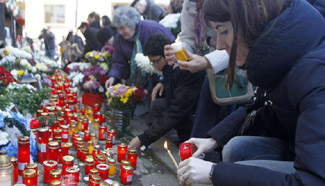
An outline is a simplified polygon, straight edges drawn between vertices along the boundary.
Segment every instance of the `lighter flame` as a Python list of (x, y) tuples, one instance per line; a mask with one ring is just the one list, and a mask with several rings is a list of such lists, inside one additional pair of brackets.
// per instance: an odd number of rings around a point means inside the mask
[(168, 150), (168, 146), (167, 141), (165, 141), (164, 146), (165, 149)]

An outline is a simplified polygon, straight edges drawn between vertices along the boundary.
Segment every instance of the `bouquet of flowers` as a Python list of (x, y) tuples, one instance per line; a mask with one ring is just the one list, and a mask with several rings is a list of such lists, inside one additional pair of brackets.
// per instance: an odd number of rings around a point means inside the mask
[(86, 53), (85, 56), (88, 62), (89, 62), (93, 65), (97, 65), (97, 63), (100, 63), (105, 62), (110, 63), (111, 61), (111, 53), (109, 51), (103, 52), (96, 51), (93, 51)]
[(5, 67), (1, 66), (0, 67), (0, 93), (2, 93), (2, 90), (7, 87), (10, 83), (15, 82), (16, 82), (16, 80), (12, 75)]
[(137, 104), (141, 103), (147, 93), (147, 91), (142, 89), (138, 86), (128, 86), (120, 84), (117, 84), (117, 85), (109, 87), (106, 93), (106, 95), (108, 98), (108, 102), (111, 107), (111, 108), (119, 110), (126, 110), (133, 109), (136, 105)]

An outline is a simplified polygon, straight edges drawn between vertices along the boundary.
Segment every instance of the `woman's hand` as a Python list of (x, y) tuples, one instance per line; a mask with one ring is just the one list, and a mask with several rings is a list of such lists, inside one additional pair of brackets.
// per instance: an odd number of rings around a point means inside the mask
[(139, 149), (142, 145), (141, 141), (140, 141), (139, 137), (136, 137), (134, 138), (129, 142), (128, 147), (129, 148)]
[(216, 141), (212, 138), (192, 138), (189, 140), (185, 142), (190, 143), (193, 145), (194, 145), (193, 150), (195, 153), (191, 156), (196, 158), (198, 157), (203, 153), (209, 152), (214, 150), (214, 149), (218, 147), (218, 145)]
[(159, 96), (163, 96), (162, 95), (164, 89), (164, 85), (163, 84), (159, 82), (153, 89), (151, 96), (151, 99), (152, 101), (156, 99), (156, 96), (159, 91)]
[(105, 85), (106, 89), (107, 89), (114, 84), (115, 80), (115, 78), (114, 77), (110, 77), (105, 83)]
[(179, 61), (178, 59), (178, 64), (181, 70), (187, 70), (191, 72), (192, 73), (199, 72), (197, 71), (205, 70), (211, 68), (210, 62), (204, 57), (197, 55), (191, 53), (187, 51), (187, 53), (189, 56), (191, 60), (189, 61)]
[(172, 49), (171, 45), (167, 45), (164, 47), (164, 51), (165, 57), (168, 63), (168, 65), (172, 66), (172, 64), (173, 66), (176, 60), (177, 62), (177, 59), (175, 55), (175, 51)]
[(178, 172), (177, 170), (177, 175), (179, 182), (182, 186), (187, 185), (194, 184), (192, 183), (199, 184), (212, 184), (209, 174), (213, 164), (214, 163), (206, 161), (196, 158), (192, 157), (190, 158), (185, 160), (181, 162), (180, 161)]

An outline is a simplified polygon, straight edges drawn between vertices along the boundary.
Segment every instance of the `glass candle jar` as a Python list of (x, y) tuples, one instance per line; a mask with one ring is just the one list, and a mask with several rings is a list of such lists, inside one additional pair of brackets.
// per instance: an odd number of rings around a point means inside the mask
[(175, 55), (178, 60), (185, 61), (189, 61), (190, 59), (190, 58), (186, 51), (183, 47), (182, 42), (178, 41), (178, 42), (171, 44), (171, 46), (175, 53)]
[(179, 145), (180, 153), (180, 157), (182, 161), (183, 161), (191, 157), (192, 155), (192, 147), (191, 143), (182, 143)]
[(74, 117), (72, 113), (69, 113), (66, 118), (66, 124), (70, 125), (72, 120), (74, 119)]
[(131, 184), (132, 183), (133, 173), (133, 167), (131, 166), (123, 166), (123, 170), (121, 174), (121, 183), (127, 185)]
[(13, 183), (14, 185), (17, 181), (18, 183), (18, 159), (15, 157), (11, 157), (10, 160), (14, 168), (13, 173)]
[(95, 103), (93, 108), (93, 112), (94, 116), (96, 112), (97, 113), (99, 110), (100, 112), (100, 108), (98, 103)]
[(74, 165), (74, 157), (69, 155), (63, 157), (62, 166), (62, 172), (65, 176), (66, 172), (66, 168), (71, 167)]
[(135, 171), (136, 168), (137, 162), (137, 150), (135, 149), (128, 149), (127, 154), (127, 160), (131, 162), (131, 164)]
[(89, 181), (89, 186), (100, 186), (101, 177), (98, 175), (91, 175)]
[(100, 154), (99, 146), (97, 149), (96, 146), (97, 146), (96, 144), (94, 151), (93, 149), (93, 153), (92, 153), (94, 160), (95, 158), (98, 154)]
[(77, 126), (75, 122), (72, 122), (70, 126), (69, 136), (70, 134), (71, 138), (74, 132), (75, 131), (79, 130), (77, 128)]
[(54, 129), (53, 138), (54, 138), (58, 136), (62, 137), (61, 136), (61, 134), (62, 130), (58, 128), (56, 129)]
[(84, 141), (86, 142), (90, 141), (90, 131), (89, 130), (85, 130), (84, 135)]
[(117, 161), (120, 162), (121, 162), (121, 161), (126, 159), (127, 148), (127, 144), (123, 143), (122, 143), (118, 145), (117, 150)]
[(60, 181), (61, 179), (62, 173), (60, 169), (54, 169), (56, 170), (51, 170), (50, 173), (49, 179), (49, 183), (51, 183), (56, 180)]
[(123, 171), (123, 166), (131, 166), (131, 162), (126, 160), (122, 160), (120, 163), (120, 169), (119, 176), (121, 176), (121, 174)]
[(97, 145), (98, 144), (98, 140), (96, 136), (96, 134), (92, 133), (91, 134), (91, 141), (93, 141), (94, 145)]
[(78, 157), (81, 161), (82, 155), (82, 150), (84, 147), (84, 145), (82, 144), (77, 144), (77, 159)]
[(88, 148), (83, 148), (82, 150), (81, 161), (85, 161), (86, 156), (90, 154), (89, 153)]
[(67, 142), (69, 141), (69, 126), (67, 125), (61, 125), (61, 129), (62, 131), (61, 136), (62, 142), (66, 143)]
[(101, 180), (105, 180), (109, 178), (109, 166), (106, 164), (99, 164), (95, 167), (97, 168), (99, 172), (99, 176), (101, 177)]
[(88, 175), (90, 170), (95, 168), (94, 163), (94, 159), (92, 158), (87, 158), (85, 161), (85, 174)]
[(66, 143), (62, 145), (61, 148), (61, 152), (63, 156), (69, 155), (69, 150), (72, 146), (72, 143)]
[(116, 131), (114, 129), (110, 129), (108, 132), (108, 136), (111, 136), (112, 137), (112, 141), (114, 145), (115, 143), (116, 135)]
[(49, 150), (48, 157), (49, 160), (58, 161), (59, 144), (59, 143), (55, 141), (51, 141), (53, 142), (49, 142), (48, 147)]
[(77, 166), (72, 166), (74, 167), (68, 167), (66, 170), (66, 174), (69, 175), (74, 176), (75, 180), (75, 182), (79, 182), (79, 178), (80, 170)]
[(116, 174), (116, 167), (117, 167), (115, 159), (111, 158), (109, 158), (107, 162), (109, 166), (109, 177), (114, 177)]
[(99, 140), (101, 141), (105, 141), (107, 137), (107, 127), (105, 125), (101, 125), (100, 127), (99, 125), (99, 133), (98, 137), (99, 135)]
[(39, 128), (38, 131), (37, 143), (38, 151), (38, 162), (41, 163), (47, 159), (47, 145), (49, 142), (49, 128), (47, 127), (42, 127), (44, 128)]
[(61, 181), (58, 180), (54, 180), (54, 181), (50, 183), (50, 186), (61, 186)]
[(30, 141), (29, 137), (25, 136), (21, 137), (19, 137), (18, 142), (18, 163), (19, 175), (22, 175), (22, 173), (25, 167), (25, 163), (26, 164), (30, 162)]
[(42, 111), (44, 110), (41, 109), (37, 110), (37, 112), (36, 117), (40, 117), (42, 115), (40, 114), (44, 112)]
[(37, 163), (29, 163), (25, 165), (25, 169), (23, 170), (27, 170), (30, 169), (35, 170), (37, 175), (39, 174), (38, 167)]
[(100, 124), (100, 123), (99, 119), (94, 119), (93, 124), (93, 129), (96, 130), (97, 130)]
[(86, 132), (84, 131), (88, 130), (88, 124), (89, 126), (88, 119), (84, 119), (83, 121), (82, 128), (82, 132)]
[(14, 184), (14, 177), (13, 179), (14, 171), (14, 167), (11, 161), (10, 160), (9, 156), (8, 156), (6, 151), (0, 151), (0, 184), (3, 185), (10, 186)]
[(88, 141), (87, 143), (87, 147), (89, 154), (93, 155), (92, 154), (94, 149), (94, 145), (93, 141)]
[(106, 140), (106, 150), (108, 148), (112, 148), (113, 144), (112, 137), (110, 136), (108, 136)]
[(76, 139), (80, 137), (79, 133), (76, 131), (75, 131), (72, 137), (72, 142), (74, 147), (76, 147)]
[(23, 174), (23, 178), (22, 180), (23, 184), (25, 184), (27, 186), (37, 186), (37, 175), (36, 171), (32, 169), (27, 169), (29, 170), (24, 170), (22, 174)]
[(43, 162), (43, 182), (45, 183), (49, 183), (49, 181), (50, 171), (53, 170), (58, 169), (58, 163), (55, 161), (51, 160), (47, 160)]
[(99, 175), (98, 169), (93, 168), (95, 169), (90, 169), (89, 174), (89, 176), (96, 175), (100, 176)]

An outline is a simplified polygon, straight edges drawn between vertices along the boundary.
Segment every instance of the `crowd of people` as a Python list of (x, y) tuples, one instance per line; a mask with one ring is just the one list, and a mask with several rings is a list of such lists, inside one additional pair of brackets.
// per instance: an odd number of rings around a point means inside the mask
[[(173, 0), (168, 11), (151, 0), (135, 0), (130, 6), (118, 7), (114, 10), (112, 21), (106, 16), (100, 17), (95, 11), (89, 14), (87, 22), (83, 22), (78, 28), (85, 37), (85, 45), (72, 31), (66, 39), (77, 48), (73, 59), (67, 59), (71, 62), (82, 59), (84, 54), (93, 50), (104, 50), (106, 45), (114, 48), (113, 61), (106, 83), (106, 88), (131, 78), (137, 68), (134, 61), (136, 53), (141, 52), (149, 58), (155, 69), (162, 72), (162, 76), (153, 80), (154, 86), (150, 91), (149, 128), (129, 142), (129, 147), (145, 149), (172, 129), (176, 129), (180, 142), (190, 142), (194, 151), (192, 157), (179, 163), (178, 178), (181, 185), (189, 185), (195, 183), (221, 185), (325, 185), (325, 179), (325, 144), (325, 127), (324, 123), (325, 101), (325, 68), (325, 1), (319, 0)], [(226, 73), (226, 83), (218, 86), (227, 87), (230, 91), (236, 80), (237, 68), (246, 71), (248, 81), (256, 88), (254, 97), (247, 103), (216, 104), (212, 98), (210, 83), (205, 70), (211, 70), (214, 74)], [(175, 36), (170, 30), (159, 23), (168, 13), (180, 13), (181, 31)], [(172, 46), (176, 37), (181, 41), (190, 59), (186, 62), (177, 59)], [(40, 38), (44, 38), (46, 50), (49, 56), (53, 55), (51, 40), (53, 36), (49, 30), (43, 30)]]

